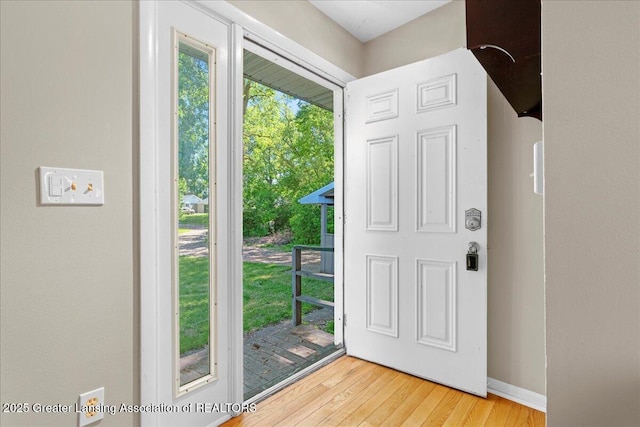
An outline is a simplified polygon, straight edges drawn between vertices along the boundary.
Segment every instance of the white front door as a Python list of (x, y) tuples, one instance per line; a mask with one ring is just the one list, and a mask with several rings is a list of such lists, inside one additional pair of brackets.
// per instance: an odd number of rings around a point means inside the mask
[[(217, 18), (195, 4), (171, 1), (141, 2), (141, 111), (140, 172), (141, 358), (141, 425), (146, 426), (214, 426), (242, 409), (242, 378), (237, 373), (243, 357), (234, 353), (237, 341), (232, 338), (242, 327), (234, 296), (232, 271), (235, 233), (229, 206), (233, 203), (230, 178), (232, 135), (229, 107), (234, 88), (232, 40), (235, 34), (231, 24)], [(208, 203), (208, 215), (192, 213), (186, 206), (187, 200), (198, 200)]]
[[(486, 74), (470, 52), (460, 48), (444, 55), (348, 83), (346, 93), (345, 189), (345, 344), (348, 354), (482, 396), (486, 396), (487, 324), (487, 224)], [(473, 208), (481, 211), (481, 228), (475, 231), (465, 228), (465, 211)], [(478, 243), (478, 271), (468, 271), (466, 263), (468, 244), (473, 241)]]

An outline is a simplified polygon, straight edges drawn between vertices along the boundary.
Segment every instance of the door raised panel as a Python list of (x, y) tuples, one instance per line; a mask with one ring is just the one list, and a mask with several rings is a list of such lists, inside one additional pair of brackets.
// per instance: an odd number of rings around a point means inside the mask
[(416, 111), (420, 113), (455, 105), (456, 105), (456, 74), (452, 74), (417, 84), (417, 104)]
[(417, 133), (417, 232), (441, 232), (456, 233), (456, 129), (455, 125), (421, 131)]
[(456, 261), (440, 261), (417, 259), (417, 341), (423, 344), (456, 352), (456, 313), (457, 309), (456, 298), (457, 279), (456, 274)]
[(394, 89), (394, 90), (387, 92), (367, 97), (366, 100), (367, 105), (366, 106), (366, 123), (369, 123), (394, 118), (398, 117), (398, 89)]
[(397, 163), (398, 155), (398, 136), (391, 136), (367, 141), (367, 174), (366, 178), (367, 188), (366, 214), (367, 222), (366, 229), (370, 231), (398, 231), (398, 167)]
[(367, 330), (378, 333), (395, 337), (398, 337), (398, 258), (385, 256), (371, 255), (366, 255), (366, 304)]

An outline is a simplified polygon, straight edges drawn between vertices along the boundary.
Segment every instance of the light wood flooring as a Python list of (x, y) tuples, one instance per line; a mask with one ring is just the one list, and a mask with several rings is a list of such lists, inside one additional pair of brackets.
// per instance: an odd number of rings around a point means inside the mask
[(257, 404), (257, 412), (246, 413), (227, 422), (224, 426), (383, 426), (514, 426), (545, 426), (545, 414), (491, 394), (484, 399), (352, 357), (345, 356)]

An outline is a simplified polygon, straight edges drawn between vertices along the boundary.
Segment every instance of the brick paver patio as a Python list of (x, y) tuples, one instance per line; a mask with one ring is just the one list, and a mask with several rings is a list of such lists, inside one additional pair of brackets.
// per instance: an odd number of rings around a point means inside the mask
[(333, 309), (325, 308), (310, 313), (303, 318), (303, 324), (295, 327), (288, 321), (256, 331), (245, 336), (244, 345), (244, 396), (246, 400), (275, 385), (336, 351), (333, 335), (319, 329), (313, 323), (333, 320)]
[[(290, 320), (249, 333), (244, 335), (244, 396), (246, 400), (275, 385), (338, 350), (334, 343), (334, 336), (318, 328), (333, 318), (333, 310), (329, 308), (323, 308), (312, 312), (303, 317), (303, 324), (294, 327)], [(181, 359), (181, 381), (184, 385), (208, 373), (208, 348), (185, 355)]]

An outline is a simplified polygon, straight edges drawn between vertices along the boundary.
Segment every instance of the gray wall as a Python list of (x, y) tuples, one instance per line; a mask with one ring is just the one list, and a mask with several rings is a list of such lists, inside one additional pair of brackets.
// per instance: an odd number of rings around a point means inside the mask
[(365, 51), (364, 66), (365, 75), (369, 75), (445, 53), (449, 51), (466, 45), (465, 5), (463, 1), (453, 1), (394, 30), (384, 34), (364, 44)]
[(545, 167), (546, 180), (545, 215), (548, 422), (550, 426), (640, 426), (640, 221), (640, 53), (640, 2), (584, 1), (544, 1), (543, 6), (543, 68)]
[[(135, 279), (133, 192), (134, 178), (134, 51), (133, 5), (129, 2), (15, 2), (2, 0), (0, 4), (1, 26), (1, 262), (1, 401), (49, 404), (75, 404), (80, 393), (105, 386), (107, 403), (135, 403), (138, 399), (139, 370), (137, 285)], [(36, 202), (36, 168), (41, 165), (104, 170), (106, 203), (101, 207), (37, 207)], [(31, 414), (2, 415), (1, 424), (15, 426), (76, 426), (77, 414)], [(101, 425), (133, 425), (136, 421), (133, 416), (125, 414), (107, 418)]]

